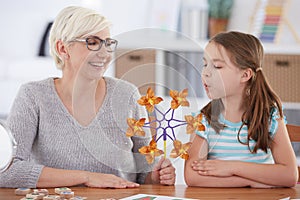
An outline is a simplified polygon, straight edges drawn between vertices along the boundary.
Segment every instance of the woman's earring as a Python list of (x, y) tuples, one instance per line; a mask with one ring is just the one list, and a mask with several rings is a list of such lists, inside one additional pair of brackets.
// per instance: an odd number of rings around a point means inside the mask
[(250, 96), (251, 92), (250, 94), (250, 88), (246, 89), (246, 95), (249, 96)]

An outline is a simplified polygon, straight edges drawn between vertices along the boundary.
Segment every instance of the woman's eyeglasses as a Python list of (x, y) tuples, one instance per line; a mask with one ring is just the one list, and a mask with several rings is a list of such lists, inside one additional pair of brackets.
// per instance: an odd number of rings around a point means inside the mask
[(109, 52), (114, 52), (116, 50), (118, 42), (117, 40), (109, 38), (106, 38), (105, 40), (98, 38), (100, 37), (94, 36), (90, 36), (90, 37), (80, 39), (82, 38), (79, 38), (75, 39), (72, 41), (85, 42), (88, 50), (92, 51), (96, 51), (100, 50), (104, 42), (106, 50)]

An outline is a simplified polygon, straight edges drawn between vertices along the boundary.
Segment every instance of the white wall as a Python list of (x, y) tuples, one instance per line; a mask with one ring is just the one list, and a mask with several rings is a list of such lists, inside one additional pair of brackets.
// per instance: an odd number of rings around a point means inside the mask
[(37, 55), (39, 42), (43, 32), (48, 22), (54, 19), (54, 18), (62, 7), (71, 4), (80, 4), (81, 0), (63, 0), (65, 1), (57, 0), (46, 1), (34, 0), (11, 0), (9, 1), (1, 1), (0, 14), (1, 33), (0, 42), (1, 45), (0, 50), (0, 57), (15, 59), (28, 58)]
[[(112, 30), (113, 34), (118, 34), (135, 29), (153, 26), (153, 20), (157, 14), (155, 11), (160, 11), (156, 7), (157, 2), (163, 2), (160, 0), (111, 0), (107, 1), (103, 0), (54, 0), (50, 1), (32, 0), (11, 0), (1, 2), (0, 13), (0, 22), (1, 26), (0, 41), (0, 58), (11, 59), (18, 59), (31, 57), (37, 54), (39, 42), (47, 22), (53, 20), (59, 11), (66, 5), (82, 5), (95, 8), (105, 15), (112, 21), (114, 25)], [(249, 31), (249, 29), (256, 5), (261, 0), (235, 0), (232, 16), (230, 20), (229, 29), (245, 31)], [(295, 33), (300, 34), (300, 25), (299, 21), (300, 15), (297, 10), (300, 6), (300, 0), (289, 0), (288, 9), (285, 14), (286, 18), (293, 28)], [(282, 36), (282, 43), (287, 42), (294, 43), (290, 28), (284, 21), (281, 32)], [(165, 4), (161, 3), (162, 9), (168, 12), (176, 10), (176, 2), (173, 7), (169, 3), (175, 0), (163, 0)], [(169, 6), (166, 9), (165, 3)], [(181, 2), (177, 0), (177, 4)], [(171, 28), (174, 28), (174, 23)]]
[(23, 0), (13, 0), (9, 1), (2, 1), (0, 9), (0, 22), (1, 26), (0, 39), (0, 91), (1, 96), (0, 101), (0, 117), (6, 116), (10, 109), (13, 100), (21, 84), (29, 81), (42, 79), (51, 76), (60, 76), (61, 73), (56, 68), (51, 58), (47, 57), (37, 57), (39, 49), (40, 42), (48, 22), (52, 21), (62, 7), (71, 4), (80, 4), (81, 0), (66, 0), (62, 1), (58, 0), (47, 1), (31, 0), (21, 1)]

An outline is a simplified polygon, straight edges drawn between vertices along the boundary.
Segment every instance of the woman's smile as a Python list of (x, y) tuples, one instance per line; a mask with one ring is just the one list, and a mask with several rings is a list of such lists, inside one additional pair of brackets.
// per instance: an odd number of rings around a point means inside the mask
[(106, 62), (106, 60), (99, 62), (89, 62), (89, 64), (95, 67), (104, 67), (104, 65)]

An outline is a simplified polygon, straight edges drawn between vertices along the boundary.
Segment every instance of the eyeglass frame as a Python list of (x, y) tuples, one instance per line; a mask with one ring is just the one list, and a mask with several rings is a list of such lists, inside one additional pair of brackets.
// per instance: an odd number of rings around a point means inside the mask
[[(99, 51), (102, 47), (104, 42), (106, 49), (107, 47), (107, 41), (110, 40), (114, 41), (115, 42), (115, 46), (114, 50), (111, 51), (109, 50), (106, 51), (112, 53), (113, 51), (114, 53), (117, 48), (118, 42), (116, 39), (109, 38), (107, 38), (104, 40), (102, 39), (97, 36), (89, 36), (85, 38), (76, 38), (70, 42), (74, 41), (72, 42), (85, 42), (86, 44), (87, 49), (91, 51)], [(98, 49), (94, 50), (89, 48), (88, 38), (89, 39), (96, 39), (100, 41), (100, 44)]]

